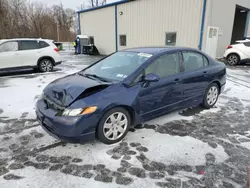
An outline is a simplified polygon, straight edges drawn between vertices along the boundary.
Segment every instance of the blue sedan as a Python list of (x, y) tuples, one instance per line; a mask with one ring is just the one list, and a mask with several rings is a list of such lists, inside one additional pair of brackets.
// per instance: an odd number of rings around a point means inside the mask
[(124, 50), (110, 55), (79, 72), (56, 80), (49, 84), (44, 90), (37, 102), (36, 109), (36, 114), (42, 126), (48, 133), (57, 138), (68, 141), (79, 142), (96, 138), (106, 144), (112, 144), (120, 141), (125, 137), (130, 127), (163, 115), (172, 111), (189, 107), (201, 105), (205, 108), (212, 108), (216, 103), (219, 96), (224, 89), (226, 81), (226, 68), (224, 64), (216, 61), (203, 53), (194, 49), (186, 48), (164, 48), (148, 47), (146, 48), (136, 48)]

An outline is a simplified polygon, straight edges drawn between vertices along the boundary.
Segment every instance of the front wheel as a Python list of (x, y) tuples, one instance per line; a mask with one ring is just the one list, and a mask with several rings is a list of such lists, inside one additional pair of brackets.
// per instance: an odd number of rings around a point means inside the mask
[(38, 67), (40, 71), (41, 72), (49, 72), (53, 70), (53, 62), (49, 59), (44, 59), (40, 61)]
[(203, 102), (203, 106), (208, 109), (212, 108), (216, 103), (218, 99), (219, 95), (219, 88), (217, 84), (216, 83), (212, 83), (208, 88), (205, 94)]
[(121, 108), (116, 108), (109, 110), (101, 119), (98, 125), (97, 130), (97, 136), (100, 141), (106, 144), (113, 144), (118, 142), (122, 140), (126, 135), (128, 131), (131, 124), (131, 118), (129, 114), (125, 109)]

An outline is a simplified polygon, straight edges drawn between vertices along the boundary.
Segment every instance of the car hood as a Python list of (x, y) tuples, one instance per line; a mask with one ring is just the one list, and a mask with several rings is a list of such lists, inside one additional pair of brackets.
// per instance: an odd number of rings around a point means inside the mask
[(100, 91), (110, 86), (112, 83), (103, 82), (95, 79), (88, 78), (78, 74), (74, 74), (56, 80), (49, 84), (44, 90), (44, 95), (59, 105), (63, 107), (67, 107), (71, 104), (78, 99), (83, 98)]

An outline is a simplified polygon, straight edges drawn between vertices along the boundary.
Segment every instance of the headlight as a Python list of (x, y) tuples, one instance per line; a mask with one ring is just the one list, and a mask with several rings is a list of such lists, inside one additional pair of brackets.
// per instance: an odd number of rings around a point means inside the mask
[(38, 100), (42, 100), (44, 97), (44, 93), (42, 92), (40, 96), (39, 95)]
[(80, 113), (84, 110), (81, 108), (77, 109), (65, 109), (62, 114), (62, 116), (77, 116), (82, 114)]
[(62, 116), (76, 116), (89, 114), (94, 113), (97, 109), (97, 107), (95, 106), (91, 106), (93, 107), (89, 107), (82, 109), (84, 108), (72, 109), (65, 109), (62, 114)]

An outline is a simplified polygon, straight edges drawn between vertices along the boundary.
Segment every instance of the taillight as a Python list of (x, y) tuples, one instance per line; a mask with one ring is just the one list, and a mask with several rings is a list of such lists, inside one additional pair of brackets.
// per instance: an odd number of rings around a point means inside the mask
[(59, 52), (59, 49), (58, 48), (54, 48), (55, 51), (58, 52)]
[(233, 48), (234, 47), (230, 45), (226, 48), (229, 49)]

